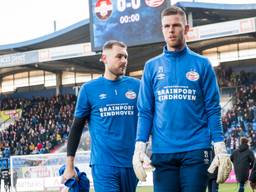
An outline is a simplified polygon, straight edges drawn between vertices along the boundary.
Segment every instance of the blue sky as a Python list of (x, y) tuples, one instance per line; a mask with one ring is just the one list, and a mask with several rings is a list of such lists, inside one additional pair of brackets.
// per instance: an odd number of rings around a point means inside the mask
[[(1, 9), (0, 14), (0, 45), (22, 42), (43, 36), (53, 32), (54, 30), (54, 21), (56, 21), (57, 30), (59, 30), (85, 19), (89, 17), (88, 0), (0, 0), (0, 5)], [(256, 0), (202, 0), (199, 2), (223, 3), (256, 3)], [(174, 4), (174, 3), (178, 2), (177, 0), (170, 1)], [(185, 1), (194, 1), (192, 0), (182, 0)], [(194, 0), (196, 3), (200, 0)]]

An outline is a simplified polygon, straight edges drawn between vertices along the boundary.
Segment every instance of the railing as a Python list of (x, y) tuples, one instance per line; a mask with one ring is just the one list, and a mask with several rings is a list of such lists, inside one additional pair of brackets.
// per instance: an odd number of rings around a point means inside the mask
[(228, 104), (229, 106), (230, 104), (234, 99), (235, 97), (234, 93), (238, 90), (238, 87), (222, 87), (220, 90), (221, 97), (230, 97), (226, 102), (223, 106), (222, 104), (221, 112), (224, 113), (226, 108), (227, 108)]
[(234, 91), (235, 93), (237, 91), (239, 87), (237, 86), (233, 86), (235, 87), (224, 87), (220, 88), (220, 94), (224, 96), (230, 96), (230, 97), (234, 95)]

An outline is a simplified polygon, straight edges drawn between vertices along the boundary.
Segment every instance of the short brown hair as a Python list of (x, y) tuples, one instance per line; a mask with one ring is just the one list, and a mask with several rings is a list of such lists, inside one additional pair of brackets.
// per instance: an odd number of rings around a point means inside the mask
[(127, 48), (127, 45), (124, 43), (120, 41), (114, 40), (110, 40), (106, 42), (104, 43), (106, 44), (104, 44), (102, 49), (104, 50), (109, 49), (113, 49), (111, 48), (115, 45), (125, 48)]
[(179, 15), (183, 17), (186, 24), (187, 22), (186, 13), (179, 7), (175, 6), (171, 6), (169, 7), (164, 9), (161, 13), (161, 18), (162, 20), (164, 16), (175, 15)]

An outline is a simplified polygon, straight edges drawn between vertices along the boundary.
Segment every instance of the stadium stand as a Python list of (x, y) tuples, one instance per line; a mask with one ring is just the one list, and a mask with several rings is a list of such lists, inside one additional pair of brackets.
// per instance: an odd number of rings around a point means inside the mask
[(228, 110), (226, 114), (223, 114), (222, 119), (223, 127), (226, 139), (227, 146), (231, 152), (237, 148), (239, 144), (239, 139), (244, 136), (249, 138), (251, 142), (251, 148), (256, 151), (256, 78), (254, 78), (254, 83), (248, 85), (247, 81), (246, 84), (238, 86), (235, 91), (233, 97), (233, 104), (232, 109)]
[[(49, 98), (43, 97), (36, 97), (30, 100), (28, 99), (6, 99), (3, 105), (2, 104), (0, 110), (9, 109), (13, 109), (22, 108), (22, 114), (21, 118), (14, 123), (10, 125), (4, 130), (0, 131), (0, 139), (4, 145), (2, 143), (1, 149), (3, 157), (7, 158), (11, 155), (20, 155), (49, 153), (50, 151), (55, 149), (58, 145), (62, 144), (67, 137), (69, 129), (71, 125), (74, 108), (75, 104), (76, 96), (74, 95), (60, 95)], [(9, 147), (9, 156), (5, 155), (7, 150)], [(13, 104), (18, 103), (20, 104)]]
[[(99, 54), (90, 51), (83, 55), (75, 56), (77, 45), (90, 46), (90, 25), (89, 20), (84, 20), (64, 29), (37, 39), (15, 44), (0, 46), (0, 64), (4, 66), (9, 58), (12, 67), (0, 67), (0, 111), (23, 109), (20, 117), (0, 128), (0, 169), (4, 170), (10, 167), (9, 155), (24, 155), (49, 153), (65, 149), (65, 144), (71, 123), (76, 99), (75, 90), (83, 82), (94, 78), (103, 71), (103, 67), (99, 61)], [(252, 149), (256, 150), (256, 99), (255, 32), (246, 33), (194, 41), (189, 43), (190, 47), (198, 53), (211, 48), (216, 49), (217, 57), (222, 59), (222, 50), (218, 47), (227, 45), (230, 47), (234, 46), (239, 48), (227, 50), (227, 54), (235, 52), (240, 56), (245, 52), (253, 52), (254, 57), (233, 59), (233, 54), (230, 60), (219, 60), (219, 65), (215, 68), (221, 90), (223, 105), (222, 121), (227, 145), (230, 153), (237, 148), (240, 136), (250, 137)], [(246, 5), (215, 5), (204, 3), (197, 3), (179, 2), (178, 5), (190, 12), (193, 26), (198, 26), (256, 16), (256, 4)], [(140, 77), (145, 60), (162, 51), (162, 42), (152, 44), (129, 47), (129, 57), (128, 74)], [(14, 168), (28, 167), (39, 164), (40, 160), (34, 161), (21, 158), (13, 163)], [(81, 140), (81, 145), (84, 150), (89, 150), (88, 132), (86, 130), (84, 136)], [(27, 72), (27, 84), (16, 86), (16, 82), (23, 80), (19, 76), (22, 72)], [(64, 163), (63, 159), (54, 157), (50, 160), (46, 160), (46, 164)], [(38, 73), (43, 74), (43, 81), (34, 85), (33, 79)], [(46, 85), (47, 78), (54, 74), (56, 77), (55, 84)], [(38, 56), (44, 56), (46, 52), (54, 56), (39, 62)], [(60, 85), (66, 81), (65, 77), (71, 77), (71, 84)], [(7, 83), (6, 88), (12, 87), (13, 89), (3, 92), (3, 83)], [(246, 45), (246, 49), (240, 49), (242, 43), (253, 43)], [(17, 62), (24, 56), (26, 62)], [(82, 162), (89, 162), (89, 159), (78, 159)], [(81, 73), (87, 74), (78, 80)], [(22, 178), (21, 171), (17, 175)], [(37, 58), (35, 62), (33, 58)]]

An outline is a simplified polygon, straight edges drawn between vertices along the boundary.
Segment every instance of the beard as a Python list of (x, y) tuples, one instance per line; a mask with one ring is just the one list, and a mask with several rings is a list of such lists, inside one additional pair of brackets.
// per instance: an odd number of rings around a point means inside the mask
[(109, 71), (116, 76), (120, 76), (125, 75), (126, 71), (126, 68), (117, 68), (119, 69), (109, 70)]

